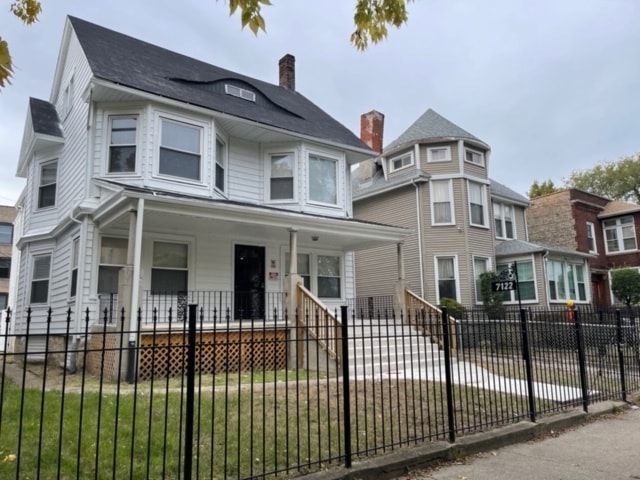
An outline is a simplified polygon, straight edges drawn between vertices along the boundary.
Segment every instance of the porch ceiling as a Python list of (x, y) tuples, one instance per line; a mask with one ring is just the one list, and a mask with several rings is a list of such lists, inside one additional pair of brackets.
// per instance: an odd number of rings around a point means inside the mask
[(258, 244), (273, 241), (280, 243), (288, 243), (290, 229), (298, 231), (298, 247), (337, 249), (345, 251), (358, 250), (402, 242), (408, 233), (409, 229), (354, 220), (313, 215), (260, 206), (193, 198), (159, 197), (152, 194), (124, 191), (120, 201), (102, 211), (96, 211), (94, 217), (104, 234), (125, 234), (129, 228), (129, 213), (137, 208), (137, 198), (144, 198), (143, 232), (169, 233), (191, 235), (214, 235)]

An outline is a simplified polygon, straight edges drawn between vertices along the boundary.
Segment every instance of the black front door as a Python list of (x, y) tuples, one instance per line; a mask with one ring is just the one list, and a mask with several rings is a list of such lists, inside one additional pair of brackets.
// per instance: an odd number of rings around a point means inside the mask
[(264, 319), (265, 301), (265, 248), (259, 246), (235, 245), (234, 278), (234, 317), (237, 320), (248, 319)]

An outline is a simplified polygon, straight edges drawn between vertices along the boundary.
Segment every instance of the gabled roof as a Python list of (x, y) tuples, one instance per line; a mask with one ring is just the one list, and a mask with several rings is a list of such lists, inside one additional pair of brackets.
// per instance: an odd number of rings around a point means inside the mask
[(46, 135), (63, 138), (59, 117), (55, 108), (50, 102), (31, 97), (29, 100), (29, 108), (34, 134)]
[(524, 206), (528, 206), (531, 204), (530, 200), (526, 197), (516, 192), (508, 187), (493, 179), (490, 179), (491, 195), (494, 198), (510, 201)]
[[(95, 77), (116, 84), (190, 104), (303, 135), (334, 142), (349, 147), (366, 151), (371, 151), (356, 135), (296, 91), (291, 90), (211, 65), (74, 17), (68, 17)], [(256, 95), (255, 103), (225, 93), (225, 83), (252, 90)]]
[(484, 146), (488, 149), (490, 147), (477, 137), (451, 122), (430, 108), (420, 117), (404, 132), (400, 136), (385, 147), (384, 151), (391, 150), (401, 145), (408, 144), (431, 139), (450, 139), (450, 138), (471, 140)]

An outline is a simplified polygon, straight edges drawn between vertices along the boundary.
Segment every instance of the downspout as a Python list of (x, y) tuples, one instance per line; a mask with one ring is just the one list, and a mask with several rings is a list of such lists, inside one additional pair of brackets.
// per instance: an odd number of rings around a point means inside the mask
[(415, 178), (411, 180), (416, 190), (416, 215), (418, 238), (418, 261), (419, 265), (420, 287), (420, 294), (421, 298), (425, 299), (424, 272), (423, 245), (423, 219), (420, 199), (419, 184), (415, 182)]

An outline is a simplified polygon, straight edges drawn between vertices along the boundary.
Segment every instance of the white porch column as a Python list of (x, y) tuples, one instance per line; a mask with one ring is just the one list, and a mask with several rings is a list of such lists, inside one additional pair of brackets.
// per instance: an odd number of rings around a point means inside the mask
[(284, 280), (284, 291), (286, 298), (286, 305), (288, 316), (288, 322), (295, 327), (292, 330), (292, 342), (289, 343), (289, 363), (288, 368), (301, 368), (304, 356), (302, 353), (302, 342), (300, 324), (297, 320), (298, 308), (297, 284), (302, 282), (302, 278), (297, 273), (297, 230), (293, 228), (289, 228), (289, 271)]
[(404, 291), (406, 287), (405, 275), (403, 242), (399, 242), (397, 245), (397, 257), (398, 275), (398, 279), (394, 287), (394, 308), (398, 314), (402, 312), (404, 316), (406, 308)]
[(292, 275), (297, 275), (297, 230), (292, 228), (289, 231), (289, 253), (290, 251), (289, 260), (289, 273)]
[[(141, 267), (142, 245), (142, 238), (144, 214), (144, 199), (140, 198), (138, 202), (137, 212), (131, 217), (130, 221), (132, 225), (135, 219), (135, 225), (132, 231), (130, 226), (130, 231), (128, 249), (128, 263), (133, 266), (133, 276), (131, 284), (131, 301), (129, 311), (129, 317), (134, 325), (140, 301), (140, 287)], [(135, 333), (130, 333), (129, 341), (137, 341)]]

